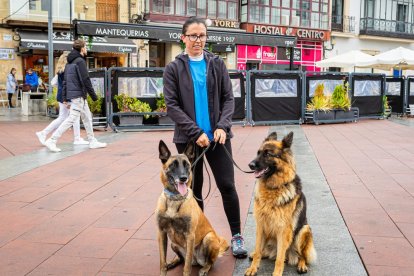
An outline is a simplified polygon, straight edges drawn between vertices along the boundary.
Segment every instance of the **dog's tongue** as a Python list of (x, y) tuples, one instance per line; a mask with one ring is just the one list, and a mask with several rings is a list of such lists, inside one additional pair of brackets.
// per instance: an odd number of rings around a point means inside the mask
[(255, 177), (258, 178), (262, 176), (266, 170), (267, 169), (264, 169), (260, 171), (255, 171), (254, 174)]
[(185, 195), (187, 194), (187, 187), (186, 183), (182, 182), (179, 182), (177, 185), (177, 189), (180, 194), (184, 196)]

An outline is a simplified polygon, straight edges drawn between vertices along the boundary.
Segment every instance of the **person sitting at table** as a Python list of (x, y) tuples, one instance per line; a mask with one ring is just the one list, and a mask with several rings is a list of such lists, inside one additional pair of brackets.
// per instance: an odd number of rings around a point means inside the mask
[(25, 84), (31, 85), (30, 86), (31, 93), (32, 92), (37, 92), (37, 90), (39, 83), (38, 76), (36, 72), (31, 69), (33, 68), (29, 68), (25, 77)]

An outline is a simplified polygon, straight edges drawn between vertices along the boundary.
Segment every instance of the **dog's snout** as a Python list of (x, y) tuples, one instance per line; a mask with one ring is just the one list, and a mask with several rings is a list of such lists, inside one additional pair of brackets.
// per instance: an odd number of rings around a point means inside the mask
[(256, 160), (254, 160), (250, 162), (249, 165), (250, 169), (254, 170), (255, 168), (256, 170), (257, 164)]
[(180, 176), (179, 178), (180, 182), (186, 182), (188, 179), (188, 177), (186, 176)]

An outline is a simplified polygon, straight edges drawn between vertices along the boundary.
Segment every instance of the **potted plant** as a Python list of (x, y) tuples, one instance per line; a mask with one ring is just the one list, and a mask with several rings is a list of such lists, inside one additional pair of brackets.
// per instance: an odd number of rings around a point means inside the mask
[(335, 119), (340, 120), (349, 120), (354, 119), (355, 115), (353, 110), (351, 110), (351, 101), (348, 92), (348, 85), (346, 84), (340, 84), (342, 85), (337, 85), (334, 90), (331, 97), (331, 106), (335, 113)]
[(384, 95), (383, 98), (383, 102), (384, 108), (383, 117), (385, 118), (389, 118), (391, 115), (392, 110), (390, 105), (389, 104), (388, 99), (386, 95)]
[(310, 112), (313, 114), (312, 119), (315, 123), (318, 123), (318, 121), (325, 120), (334, 120), (334, 113), (331, 109), (330, 101), (330, 97), (325, 95), (324, 94), (324, 83), (323, 85), (322, 83), (317, 85), (313, 98), (307, 104), (306, 109), (308, 113)]
[(97, 93), (97, 95), (98, 99), (95, 101), (93, 101), (91, 97), (88, 94), (87, 99), (88, 105), (90, 110), (93, 115), (98, 117), (102, 116), (102, 107), (104, 102), (104, 98), (100, 96), (101, 95)]
[(54, 87), (51, 94), (48, 95), (47, 100), (47, 105), (48, 115), (51, 117), (57, 117), (59, 113), (59, 104), (57, 100), (57, 88)]
[(119, 116), (120, 120), (120, 125), (142, 125), (144, 115), (147, 119), (150, 115), (134, 114), (130, 113), (142, 113), (151, 112), (151, 108), (149, 104), (141, 101), (135, 98), (129, 96), (125, 94), (115, 95), (114, 99), (117, 103), (118, 108), (120, 113), (126, 113), (128, 114), (123, 114)]
[(174, 124), (174, 123), (171, 119), (166, 113), (167, 113), (167, 109), (165, 101), (164, 94), (162, 93), (160, 93), (157, 98), (156, 100), (156, 104), (157, 108), (156, 108), (155, 112), (159, 112), (164, 113), (166, 114), (162, 114), (158, 115), (158, 124), (161, 125), (170, 125)]

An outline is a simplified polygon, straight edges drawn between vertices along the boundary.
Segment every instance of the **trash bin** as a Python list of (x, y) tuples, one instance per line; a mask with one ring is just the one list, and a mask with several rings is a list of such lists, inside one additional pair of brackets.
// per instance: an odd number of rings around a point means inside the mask
[(38, 93), (24, 92), (23, 94), (22, 109), (22, 114), (25, 115), (46, 115), (47, 104), (46, 97), (46, 93)]

